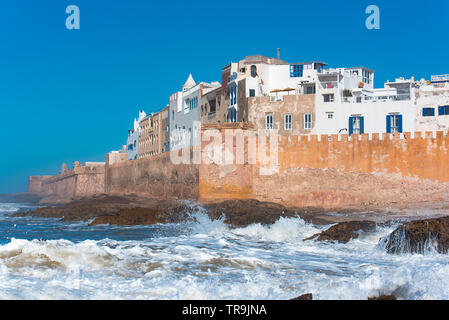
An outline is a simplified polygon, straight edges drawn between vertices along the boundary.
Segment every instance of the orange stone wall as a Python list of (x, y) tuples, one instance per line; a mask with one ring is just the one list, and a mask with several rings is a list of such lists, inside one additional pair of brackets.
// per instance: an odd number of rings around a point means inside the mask
[[(449, 189), (449, 138), (442, 132), (425, 132), (427, 133), (381, 134), (353, 136), (349, 139), (347, 135), (299, 136), (278, 136), (278, 163), (274, 165), (264, 166), (258, 161), (254, 164), (249, 163), (221, 165), (200, 163), (199, 187), (200, 201), (207, 202), (229, 199), (253, 198), (264, 201), (280, 202), (287, 205), (300, 206), (337, 207), (365, 204), (436, 200), (445, 198)], [(224, 140), (225, 130), (254, 130), (250, 126), (244, 127), (239, 124), (234, 124), (234, 129), (228, 125), (203, 126), (202, 130), (212, 129), (220, 131)], [(228, 148), (226, 152), (235, 153), (235, 142), (233, 148)], [(248, 141), (245, 140), (245, 156), (248, 152)], [(208, 142), (203, 141), (202, 150), (206, 150)]]

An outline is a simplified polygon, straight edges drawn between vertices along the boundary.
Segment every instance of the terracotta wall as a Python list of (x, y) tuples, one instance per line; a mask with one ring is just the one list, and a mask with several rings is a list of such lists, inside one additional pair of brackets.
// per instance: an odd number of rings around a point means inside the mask
[(42, 182), (47, 179), (51, 177), (52, 176), (30, 176), (29, 179), (27, 192), (30, 193), (42, 193)]
[(77, 196), (87, 196), (97, 194), (105, 193), (104, 182), (104, 178), (105, 166), (95, 166), (75, 167), (74, 169), (65, 171), (65, 172), (55, 176), (37, 177), (38, 179), (35, 177), (30, 177), (30, 181), (28, 189), (33, 192), (48, 195), (56, 196), (60, 198), (69, 198)]
[[(288, 135), (309, 134), (315, 131), (316, 118), (315, 111), (315, 94), (299, 95), (284, 95), (282, 101), (270, 101), (270, 96), (252, 97), (247, 99), (248, 108), (249, 112), (248, 116), (249, 122), (254, 124), (258, 129), (266, 129), (266, 114), (273, 114), (273, 129), (277, 129), (280, 135)], [(308, 113), (312, 114), (312, 129), (304, 129), (304, 113)], [(292, 127), (289, 131), (284, 129), (284, 115), (289, 114), (292, 116)]]
[[(288, 205), (303, 206), (338, 207), (374, 203), (388, 203), (402, 201), (421, 201), (439, 199), (446, 196), (449, 189), (449, 154), (448, 137), (441, 132), (432, 133), (393, 135), (384, 134), (381, 140), (378, 134), (354, 136), (349, 140), (347, 135), (318, 136), (278, 136), (278, 163), (274, 165), (264, 166), (259, 163), (251, 164), (246, 160), (245, 164), (208, 165), (203, 162), (200, 166), (200, 201), (216, 201), (233, 198), (253, 198), (265, 201), (281, 202)], [(212, 128), (220, 131), (224, 138), (225, 126), (216, 126)], [(203, 155), (209, 143), (203, 141)], [(245, 155), (249, 151), (245, 140)], [(254, 129), (241, 127), (240, 129), (250, 131)], [(203, 126), (203, 132), (212, 126)], [(232, 150), (227, 152), (235, 152), (235, 142)]]
[(135, 194), (165, 198), (198, 199), (198, 165), (179, 164), (177, 165), (173, 164), (170, 158), (170, 151), (162, 154), (151, 156), (141, 159), (116, 163), (110, 165), (106, 163), (105, 186), (106, 193), (121, 194)]

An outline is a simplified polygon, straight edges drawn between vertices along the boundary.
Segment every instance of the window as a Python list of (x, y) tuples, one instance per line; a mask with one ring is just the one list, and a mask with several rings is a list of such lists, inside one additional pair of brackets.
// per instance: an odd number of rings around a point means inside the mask
[(216, 99), (211, 100), (209, 101), (210, 109), (210, 113), (216, 112)]
[(333, 119), (334, 113), (333, 112), (329, 112), (328, 114), (327, 112), (327, 118), (329, 119)]
[(249, 89), (249, 97), (255, 97), (255, 89)]
[(304, 70), (313, 70), (313, 63), (306, 63), (308, 64), (304, 64)]
[(334, 102), (334, 94), (324, 94), (323, 96), (324, 102)]
[(253, 78), (257, 76), (257, 67), (254, 65), (253, 64), (250, 68), (251, 77), (253, 77)]
[(449, 115), (449, 105), (445, 105), (447, 106), (439, 106), (438, 108), (438, 112), (440, 116), (443, 115)]
[(237, 101), (237, 88), (238, 87), (234, 86), (230, 88), (230, 103), (231, 105), (235, 105)]
[(291, 130), (292, 128), (292, 115), (290, 114), (285, 114), (284, 117), (284, 130)]
[[(435, 109), (433, 108), (423, 108), (422, 111), (422, 116), (426, 117), (429, 116), (435, 116)], [(441, 116), (441, 113), (440, 114)]]
[(172, 120), (176, 119), (175, 118), (175, 113), (176, 112), (172, 111)]
[(237, 122), (237, 111), (234, 109), (230, 109), (232, 110), (229, 110), (227, 118), (228, 122)]
[(314, 84), (313, 86), (305, 86), (304, 89), (304, 94), (315, 94), (316, 92)]
[(308, 113), (304, 114), (304, 129), (312, 129), (312, 114)]
[(273, 114), (267, 114), (266, 117), (266, 129), (268, 130), (273, 129)]
[(297, 64), (293, 64), (295, 65), (290, 65), (290, 77), (302, 77), (303, 75), (303, 65)]
[(356, 134), (363, 134), (364, 132), (364, 117), (360, 116), (353, 116), (349, 117), (349, 135)]
[(363, 70), (362, 71), (363, 82), (368, 84), (370, 83), (370, 79), (371, 73), (369, 71)]
[(386, 119), (387, 125), (387, 133), (402, 133), (402, 115), (398, 114), (395, 114), (391, 115), (387, 115)]

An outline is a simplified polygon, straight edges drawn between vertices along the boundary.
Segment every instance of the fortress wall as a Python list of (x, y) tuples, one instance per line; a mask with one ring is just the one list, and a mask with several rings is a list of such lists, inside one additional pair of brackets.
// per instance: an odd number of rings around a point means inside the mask
[[(449, 171), (448, 136), (442, 132), (413, 133), (351, 136), (343, 135), (319, 136), (279, 136), (276, 142), (267, 142), (266, 150), (270, 150), (271, 143), (278, 152), (278, 163), (265, 165), (258, 160), (253, 164), (248, 161), (248, 140), (245, 140), (245, 164), (232, 163), (224, 166), (202, 163), (200, 167), (200, 200), (207, 202), (228, 199), (254, 198), (263, 201), (277, 202), (293, 206), (339, 207), (365, 204), (437, 200), (446, 198), (449, 190)], [(203, 126), (203, 130), (218, 130), (224, 139), (227, 128), (222, 126)], [(203, 141), (202, 152), (204, 157), (208, 148), (208, 142)], [(228, 147), (226, 152), (235, 155), (236, 141), (232, 148)], [(253, 131), (249, 126), (240, 130)], [(257, 140), (257, 149), (261, 146)], [(227, 149), (224, 142), (222, 148)]]
[(107, 159), (105, 182), (105, 189), (107, 193), (118, 194), (134, 194), (158, 197), (163, 198), (194, 199), (198, 199), (198, 165), (180, 164), (173, 164), (170, 158), (170, 151), (162, 154), (152, 156), (136, 160), (116, 162), (110, 165)]
[(100, 194), (105, 192), (104, 183), (104, 178), (105, 166), (103, 165), (96, 164), (91, 166), (79, 166), (55, 176), (48, 176), (38, 179), (35, 177), (30, 177), (30, 183), (28, 189), (44, 195), (50, 195), (65, 199), (77, 196), (88, 196), (96, 194)]
[(29, 179), (27, 192), (29, 193), (33, 193), (37, 194), (42, 193), (42, 182), (47, 179), (51, 177), (52, 176), (30, 176)]

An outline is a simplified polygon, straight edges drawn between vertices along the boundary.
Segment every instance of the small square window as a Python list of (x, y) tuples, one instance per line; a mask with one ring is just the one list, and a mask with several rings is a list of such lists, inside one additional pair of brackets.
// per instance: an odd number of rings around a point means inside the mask
[[(426, 117), (429, 116), (435, 116), (435, 109), (433, 108), (423, 108), (422, 111), (422, 116)], [(440, 114), (441, 116), (441, 113)]]
[(449, 105), (445, 105), (447, 106), (439, 106), (438, 109), (440, 117), (442, 115), (449, 115)]
[(323, 97), (324, 102), (334, 102), (334, 94), (324, 94)]

